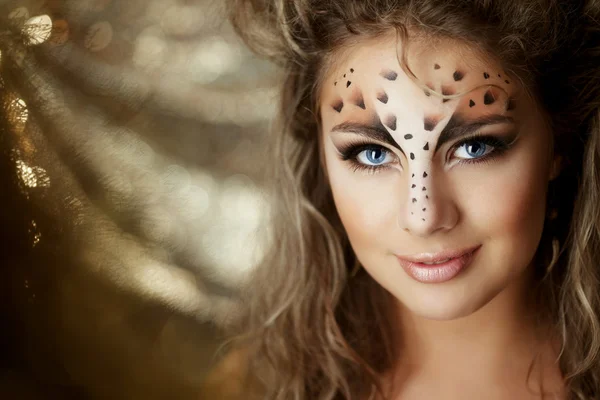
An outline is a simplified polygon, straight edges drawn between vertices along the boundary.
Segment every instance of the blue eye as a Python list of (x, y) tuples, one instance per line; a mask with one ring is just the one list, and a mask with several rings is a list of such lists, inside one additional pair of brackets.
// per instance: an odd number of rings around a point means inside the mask
[(371, 147), (364, 150), (357, 154), (356, 158), (359, 163), (371, 166), (378, 166), (384, 164), (391, 155), (388, 151), (381, 147)]
[(341, 160), (349, 163), (353, 172), (360, 171), (366, 171), (370, 173), (374, 173), (382, 171), (386, 169), (393, 164), (397, 164), (399, 160), (394, 152), (383, 146), (372, 143), (364, 142), (350, 142), (345, 145), (338, 147), (339, 154)]
[(471, 140), (462, 144), (456, 148), (454, 155), (458, 158), (465, 159), (474, 159), (483, 157), (495, 150), (494, 149), (494, 146), (492, 146), (483, 142), (475, 140)]

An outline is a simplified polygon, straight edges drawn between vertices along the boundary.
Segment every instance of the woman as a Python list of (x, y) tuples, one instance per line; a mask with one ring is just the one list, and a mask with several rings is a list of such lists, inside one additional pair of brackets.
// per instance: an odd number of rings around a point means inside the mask
[(600, 395), (600, 341), (598, 265), (600, 246), (600, 2), (544, 0), (424, 0), (372, 1), (240, 0), (231, 2), (233, 24), (252, 49), (282, 65), (284, 77), (279, 124), (274, 131), (271, 163), (277, 195), (271, 250), (251, 281), (240, 345), (258, 399), (488, 399), (595, 398)]

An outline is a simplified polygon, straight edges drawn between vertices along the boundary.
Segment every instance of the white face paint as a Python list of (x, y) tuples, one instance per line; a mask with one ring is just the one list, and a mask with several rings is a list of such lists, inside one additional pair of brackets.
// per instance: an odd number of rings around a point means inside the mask
[[(346, 59), (327, 75), (321, 93), (321, 113), (325, 163), (337, 209), (355, 252), (366, 270), (408, 309), (420, 315), (437, 319), (452, 319), (472, 313), (518, 282), (532, 259), (540, 239), (544, 220), (546, 188), (551, 175), (551, 137), (540, 112), (515, 81), (504, 73), (499, 66), (464, 45), (442, 41), (435, 47), (412, 41), (408, 53), (408, 64), (419, 81), (443, 94), (467, 93), (447, 100), (428, 94), (399, 67), (396, 36), (359, 43), (347, 50)], [(475, 247), (479, 247), (467, 266), (455, 274), (439, 271), (420, 278), (402, 268), (398, 259)]]

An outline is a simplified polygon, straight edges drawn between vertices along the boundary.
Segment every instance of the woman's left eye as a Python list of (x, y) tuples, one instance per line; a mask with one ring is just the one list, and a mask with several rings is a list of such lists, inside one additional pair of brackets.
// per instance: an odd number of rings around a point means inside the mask
[(458, 147), (454, 150), (454, 156), (461, 159), (475, 159), (483, 157), (489, 154), (494, 151), (494, 146), (492, 146), (483, 142), (474, 140), (463, 143)]

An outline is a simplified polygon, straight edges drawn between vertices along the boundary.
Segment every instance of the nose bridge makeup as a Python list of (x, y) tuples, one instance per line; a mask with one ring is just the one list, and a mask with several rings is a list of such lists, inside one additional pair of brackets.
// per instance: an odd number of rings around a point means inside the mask
[[(454, 113), (456, 106), (438, 97), (433, 97), (429, 91), (424, 91), (399, 68), (391, 69), (384, 68), (379, 74), (381, 78), (379, 88), (375, 89), (377, 100), (374, 104), (376, 112), (388, 133), (397, 140), (405, 156), (404, 174), (410, 174), (408, 181), (407, 206), (407, 217), (413, 222), (426, 222), (432, 210), (430, 201), (435, 192), (431, 182), (432, 166), (434, 161), (435, 147), (439, 137), (441, 129), (447, 124), (450, 116)], [(387, 101), (381, 101), (382, 95)]]
[[(418, 81), (408, 76), (400, 66), (395, 55), (378, 61), (364, 61), (358, 56), (354, 61), (350, 60), (346, 68), (333, 77), (330, 83), (333, 94), (328, 112), (332, 114), (337, 129), (349, 120), (361, 121), (360, 126), (367, 126), (376, 133), (368, 136), (392, 146), (390, 150), (397, 152), (407, 183), (406, 216), (413, 223), (426, 223), (434, 210), (436, 188), (432, 186), (432, 163), (446, 163), (443, 145), (465, 135), (466, 127), (476, 132), (478, 121), (487, 116), (508, 117), (515, 108), (515, 102), (508, 94), (511, 90), (511, 81), (503, 71), (489, 70), (484, 66), (465, 67), (455, 55), (439, 54), (430, 54), (425, 57), (417, 58), (411, 67)], [(447, 96), (458, 95), (454, 98), (445, 98), (437, 95), (431, 91)], [(355, 125), (351, 124), (355, 133), (359, 133)], [(435, 170), (443, 171), (447, 166)]]

